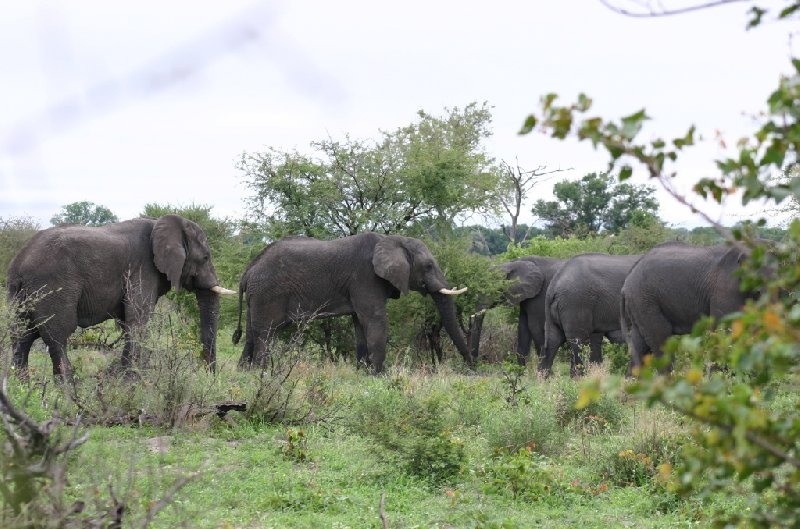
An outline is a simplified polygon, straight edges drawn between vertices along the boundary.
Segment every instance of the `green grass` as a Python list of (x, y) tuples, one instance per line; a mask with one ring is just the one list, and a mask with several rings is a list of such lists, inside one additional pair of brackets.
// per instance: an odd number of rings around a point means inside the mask
[[(109, 481), (129, 506), (129, 520), (141, 518), (152, 501), (162, 498), (178, 477), (198, 471), (199, 475), (175, 495), (173, 503), (158, 515), (151, 527), (244, 528), (348, 528), (380, 527), (379, 501), (385, 494), (385, 512), (392, 528), (401, 528), (654, 527), (694, 527), (708, 525), (704, 515), (714, 506), (736, 509), (738, 502), (726, 497), (717, 504), (672, 497), (657, 482), (655, 466), (631, 470), (618, 460), (621, 450), (646, 453), (649, 440), (685, 438), (684, 427), (669, 413), (615, 397), (604, 397), (590, 412), (578, 413), (571, 402), (578, 395), (578, 383), (561, 374), (543, 382), (529, 371), (521, 378), (523, 390), (516, 406), (509, 404), (500, 366), (483, 367), (480, 375), (466, 375), (445, 364), (436, 374), (427, 369), (391, 368), (386, 376), (374, 377), (347, 366), (307, 359), (294, 370), (299, 382), (289, 402), (299, 410), (314, 412), (300, 423), (270, 423), (255, 415), (232, 412), (228, 421), (213, 417), (171, 427), (90, 427), (88, 442), (69, 456), (67, 496), (72, 500), (107, 496)], [(198, 368), (182, 379), (188, 387), (187, 394), (210, 402), (252, 395), (258, 376), (235, 370), (239, 349), (227, 344), (224, 330), (220, 335), (220, 370), (215, 378)], [(25, 409), (38, 420), (47, 419), (56, 407), (66, 415), (76, 412), (53, 384), (25, 386), (11, 380), (10, 392), (18, 404), (31, 389)], [(140, 380), (107, 382), (108, 401), (127, 407), (164, 406), (159, 382), (147, 377)], [(92, 404), (94, 366), (108, 362), (92, 350), (72, 350), (69, 355), (84, 377), (80, 387), (87, 404)], [(49, 356), (35, 350), (31, 356), (36, 382), (50, 377)], [(674, 457), (674, 443), (660, 443), (651, 457)], [(288, 428), (303, 429), (302, 438), (287, 446)], [(425, 470), (439, 458), (453, 464), (442, 471)], [(641, 478), (632, 487), (623, 479), (632, 472)], [(523, 484), (515, 493), (511, 483)]]

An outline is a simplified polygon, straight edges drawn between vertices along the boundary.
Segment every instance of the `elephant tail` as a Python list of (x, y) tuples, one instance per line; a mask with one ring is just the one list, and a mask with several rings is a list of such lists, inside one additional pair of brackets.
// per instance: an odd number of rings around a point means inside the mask
[(242, 334), (242, 321), (243, 299), (244, 292), (246, 291), (246, 284), (244, 276), (240, 282), (238, 293), (239, 298), (238, 319), (237, 327), (232, 336), (232, 340), (233, 344), (238, 344), (241, 338)]

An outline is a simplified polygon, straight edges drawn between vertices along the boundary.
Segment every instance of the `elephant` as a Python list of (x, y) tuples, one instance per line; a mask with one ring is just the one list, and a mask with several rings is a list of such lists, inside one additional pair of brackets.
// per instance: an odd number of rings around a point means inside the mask
[(717, 319), (740, 309), (752, 293), (742, 292), (740, 282), (735, 274), (746, 254), (738, 248), (721, 245), (705, 247), (692, 246), (681, 242), (668, 242), (655, 247), (642, 257), (625, 280), (621, 293), (621, 321), (631, 355), (631, 370), (642, 365), (644, 355), (651, 351), (656, 357), (662, 357), (662, 345), (672, 335), (689, 333), (698, 319), (705, 315), (710, 315)]
[(538, 369), (546, 376), (550, 374), (556, 350), (567, 341), (572, 351), (571, 364), (571, 376), (579, 375), (583, 368), (580, 346), (587, 343), (591, 346), (590, 363), (602, 364), (602, 340), (604, 336), (614, 343), (625, 343), (620, 323), (620, 291), (628, 273), (641, 256), (637, 255), (610, 255), (598, 253), (589, 253), (574, 256), (560, 268), (550, 283), (545, 298), (545, 352)]
[(19, 376), (26, 377), (30, 347), (40, 337), (47, 346), (56, 379), (72, 378), (72, 367), (66, 353), (67, 338), (80, 326), (84, 328), (113, 318), (119, 322), (126, 336), (121, 361), (122, 368), (130, 367), (135, 352), (134, 331), (147, 323), (159, 298), (172, 288), (194, 292), (200, 309), (201, 338), (204, 358), (210, 368), (214, 369), (216, 357), (215, 350), (219, 311), (219, 294), (235, 295), (219, 285), (205, 234), (196, 223), (176, 215), (167, 215), (158, 219), (141, 218), (95, 227), (79, 225), (63, 225), (39, 231), (14, 257), (8, 268), (8, 299), (17, 304), (19, 316), (13, 347), (14, 364)]
[(513, 281), (501, 300), (481, 303), (471, 322), (470, 347), (473, 358), (477, 361), (483, 321), (487, 309), (504, 301), (510, 305), (519, 305), (518, 339), (517, 346), (517, 359), (521, 366), (526, 364), (532, 342), (539, 357), (543, 353), (545, 334), (544, 330), (545, 320), (544, 306), (547, 289), (553, 277), (566, 260), (537, 256), (528, 256), (496, 265), (496, 269), (502, 272), (507, 280)]
[(245, 293), (247, 301), (246, 337), (239, 367), (245, 369), (266, 358), (269, 341), (276, 332), (299, 318), (322, 318), (343, 315), (351, 315), (355, 330), (357, 360), (359, 365), (370, 363), (375, 373), (383, 371), (388, 327), (386, 304), (388, 298), (396, 298), (412, 290), (431, 295), (436, 303), (444, 326), (466, 363), (473, 366), (466, 341), (458, 323), (453, 295), (461, 294), (467, 289), (451, 290), (435, 259), (425, 244), (414, 238), (369, 232), (328, 241), (301, 236), (286, 237), (271, 244), (252, 260), (241, 279), (239, 289), (239, 322), (232, 339), (237, 344), (242, 334), (242, 300)]

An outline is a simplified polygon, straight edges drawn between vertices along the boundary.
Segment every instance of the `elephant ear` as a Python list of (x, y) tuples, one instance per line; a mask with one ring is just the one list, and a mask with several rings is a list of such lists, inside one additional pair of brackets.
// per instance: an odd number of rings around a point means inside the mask
[(182, 271), (187, 257), (187, 252), (184, 238), (183, 219), (175, 215), (165, 215), (158, 220), (152, 230), (151, 239), (155, 265), (158, 270), (166, 275), (171, 284), (176, 291), (180, 291)]
[(541, 292), (545, 279), (544, 275), (539, 266), (529, 261), (520, 260), (518, 261), (512, 261), (500, 264), (498, 267), (506, 273), (506, 278), (513, 281), (506, 296), (510, 304), (518, 304), (527, 299), (533, 298)]
[(381, 241), (376, 244), (372, 260), (373, 266), (376, 274), (389, 282), (403, 294), (407, 294), (409, 290), (409, 281), (411, 268), (411, 264), (406, 250), (400, 241), (391, 237), (384, 237)]

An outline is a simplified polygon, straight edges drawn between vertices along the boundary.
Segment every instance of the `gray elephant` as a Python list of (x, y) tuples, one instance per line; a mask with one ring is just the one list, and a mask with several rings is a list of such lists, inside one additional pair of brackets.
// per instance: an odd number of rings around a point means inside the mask
[(26, 377), (30, 347), (37, 338), (42, 338), (48, 349), (56, 377), (72, 376), (72, 368), (66, 353), (67, 338), (80, 326), (87, 327), (112, 318), (120, 322), (126, 337), (122, 358), (122, 367), (130, 366), (135, 346), (131, 332), (148, 322), (158, 298), (172, 288), (195, 292), (200, 310), (201, 339), (205, 361), (213, 368), (215, 361), (215, 343), (219, 311), (219, 294), (236, 294), (219, 286), (205, 234), (196, 223), (175, 215), (167, 215), (158, 219), (142, 218), (96, 227), (73, 225), (55, 227), (40, 231), (15, 256), (8, 269), (8, 297), (19, 306), (19, 328), (14, 341), (14, 364), (20, 376)]
[(455, 305), (451, 296), (467, 290), (450, 290), (443, 274), (431, 252), (421, 241), (406, 237), (365, 233), (330, 241), (322, 241), (306, 237), (287, 237), (270, 245), (250, 263), (240, 282), (239, 293), (239, 322), (233, 338), (237, 344), (242, 334), (242, 296), (247, 293), (246, 341), (239, 365), (246, 369), (265, 357), (269, 341), (275, 332), (299, 318), (309, 317), (320, 318), (351, 314), (355, 329), (357, 360), (360, 364), (370, 362), (376, 373), (383, 370), (388, 326), (386, 301), (412, 290), (431, 295), (436, 303), (444, 326), (465, 361), (472, 365), (465, 339), (457, 321)]
[(567, 341), (572, 351), (571, 364), (571, 373), (574, 377), (583, 371), (583, 362), (580, 352), (581, 345), (589, 343), (590, 347), (590, 363), (602, 363), (602, 340), (604, 336), (614, 343), (625, 343), (620, 323), (620, 291), (628, 273), (641, 256), (637, 255), (611, 255), (596, 253), (589, 253), (573, 257), (561, 267), (549, 285), (545, 299), (545, 352), (538, 369), (546, 375), (550, 374), (556, 350)]
[(750, 294), (741, 291), (739, 278), (735, 275), (745, 255), (739, 248), (723, 246), (697, 247), (678, 242), (669, 242), (656, 247), (642, 257), (627, 277), (622, 288), (621, 305), (622, 321), (632, 359), (631, 367), (641, 366), (644, 355), (651, 352), (657, 357), (661, 356), (663, 343), (672, 335), (689, 333), (698, 319), (706, 314), (718, 318), (740, 309)]
[(505, 274), (505, 278), (511, 282), (502, 300), (481, 303), (470, 324), (470, 347), (473, 358), (477, 360), (484, 316), (487, 309), (502, 302), (512, 305), (519, 305), (517, 356), (518, 362), (522, 365), (526, 364), (532, 342), (538, 355), (543, 353), (545, 334), (545, 295), (551, 280), (565, 260), (538, 256), (527, 256), (499, 264), (495, 267)]

